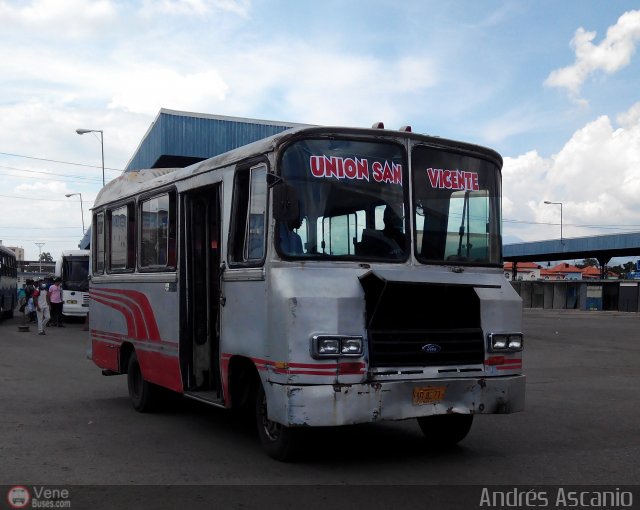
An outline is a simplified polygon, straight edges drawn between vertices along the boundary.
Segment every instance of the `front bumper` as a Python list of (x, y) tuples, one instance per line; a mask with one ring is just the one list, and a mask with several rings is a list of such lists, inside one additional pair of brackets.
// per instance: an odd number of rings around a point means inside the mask
[[(368, 383), (341, 385), (286, 385), (268, 382), (265, 386), (268, 402), (268, 413), (271, 420), (289, 426), (335, 426), (387, 420), (399, 420), (434, 415), (454, 413), (467, 414), (500, 414), (513, 413), (524, 410), (525, 396), (525, 375), (498, 377), (438, 379)], [(416, 389), (436, 389), (440, 396), (436, 402), (414, 405), (414, 390)]]

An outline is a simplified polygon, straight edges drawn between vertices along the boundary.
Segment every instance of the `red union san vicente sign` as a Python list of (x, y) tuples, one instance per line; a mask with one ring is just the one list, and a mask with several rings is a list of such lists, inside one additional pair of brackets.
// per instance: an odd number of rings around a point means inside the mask
[(350, 158), (346, 158), (331, 156), (318, 155), (314, 156), (310, 156), (310, 167), (312, 175), (319, 178), (353, 179), (370, 181), (371, 177), (375, 182), (402, 185), (402, 165), (398, 163), (386, 161), (382, 162), (376, 161), (370, 164), (367, 159)]
[(478, 173), (458, 170), (452, 170), (428, 168), (427, 172), (430, 184), (433, 188), (444, 189), (478, 191), (479, 189), (479, 180)]

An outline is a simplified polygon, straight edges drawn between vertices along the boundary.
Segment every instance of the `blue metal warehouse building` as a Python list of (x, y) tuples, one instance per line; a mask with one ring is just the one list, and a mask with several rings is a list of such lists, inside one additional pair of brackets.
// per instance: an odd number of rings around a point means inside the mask
[[(205, 114), (161, 109), (126, 166), (125, 171), (133, 171), (150, 168), (162, 168), (185, 167), (258, 140), (263, 139), (294, 127), (303, 126), (302, 124)], [(80, 248), (86, 249), (90, 246), (91, 228), (89, 227), (79, 245)]]
[(301, 124), (184, 112), (165, 109), (161, 109), (156, 118), (144, 136), (137, 149), (127, 165), (125, 171), (133, 171), (148, 168), (161, 168), (184, 167), (258, 140), (274, 135)]

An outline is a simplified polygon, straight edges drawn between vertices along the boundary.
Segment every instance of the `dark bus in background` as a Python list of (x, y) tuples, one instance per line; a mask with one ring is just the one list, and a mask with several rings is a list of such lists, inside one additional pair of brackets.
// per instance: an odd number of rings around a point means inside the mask
[(17, 270), (16, 255), (12, 250), (0, 245), (0, 321), (4, 319), (13, 317), (13, 311), (17, 304)]

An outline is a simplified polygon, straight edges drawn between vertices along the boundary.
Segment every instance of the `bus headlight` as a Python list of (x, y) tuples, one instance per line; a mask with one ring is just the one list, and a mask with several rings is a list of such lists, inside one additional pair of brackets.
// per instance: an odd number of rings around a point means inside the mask
[(523, 347), (523, 335), (520, 333), (488, 333), (488, 350), (491, 352), (515, 352), (522, 351)]
[(311, 340), (311, 353), (313, 358), (344, 357), (356, 357), (363, 355), (363, 338), (358, 336), (326, 335), (314, 335)]

